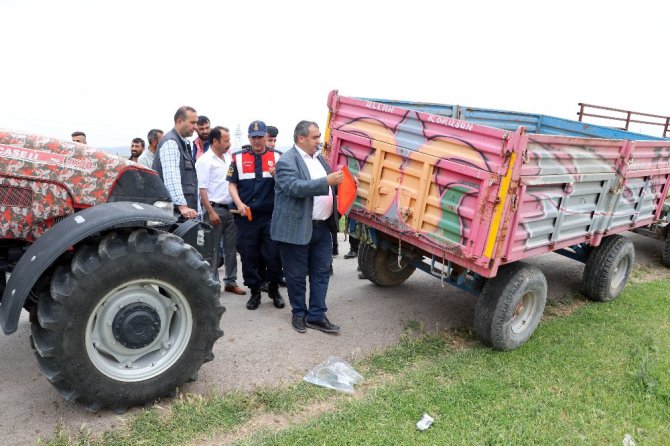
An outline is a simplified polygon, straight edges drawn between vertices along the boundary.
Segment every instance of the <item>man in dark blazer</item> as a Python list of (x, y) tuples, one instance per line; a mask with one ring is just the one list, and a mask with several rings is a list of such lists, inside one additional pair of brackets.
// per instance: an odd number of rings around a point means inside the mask
[[(335, 187), (343, 181), (343, 172), (331, 172), (319, 149), (321, 135), (317, 123), (301, 120), (294, 132), (294, 146), (283, 154), (277, 163), (275, 177), (275, 202), (271, 225), (271, 238), (278, 242), (292, 311), (292, 326), (297, 332), (304, 333), (308, 327), (330, 333), (338, 333), (340, 328), (330, 322), (326, 316), (327, 308), (325, 303), (332, 257), (332, 241), (328, 221), (336, 218)], [(309, 306), (306, 302), (306, 278), (309, 274), (310, 291)]]

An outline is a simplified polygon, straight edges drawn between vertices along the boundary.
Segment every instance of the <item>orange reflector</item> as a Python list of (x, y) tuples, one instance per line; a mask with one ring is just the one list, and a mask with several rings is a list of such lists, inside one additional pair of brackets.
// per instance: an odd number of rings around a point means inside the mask
[(348, 213), (355, 200), (357, 193), (357, 186), (355, 181), (347, 166), (343, 166), (342, 170), (344, 174), (344, 178), (342, 182), (338, 187), (338, 200), (337, 207), (340, 215), (344, 215)]

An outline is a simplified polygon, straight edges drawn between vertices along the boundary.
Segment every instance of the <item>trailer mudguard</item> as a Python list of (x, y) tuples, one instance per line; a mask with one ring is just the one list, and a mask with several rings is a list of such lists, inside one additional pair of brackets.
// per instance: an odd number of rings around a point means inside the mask
[(90, 236), (105, 230), (118, 227), (147, 226), (147, 221), (163, 223), (169, 225), (176, 223), (176, 217), (157, 207), (148, 204), (129, 202), (114, 202), (99, 205), (79, 211), (56, 224), (35, 241), (18, 261), (6, 285), (0, 307), (0, 324), (5, 334), (9, 335), (17, 330), (20, 314), (28, 294), (42, 274), (70, 247)]

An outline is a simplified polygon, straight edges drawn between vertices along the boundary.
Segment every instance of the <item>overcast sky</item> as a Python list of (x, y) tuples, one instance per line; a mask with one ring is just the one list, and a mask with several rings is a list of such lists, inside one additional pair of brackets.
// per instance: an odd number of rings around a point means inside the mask
[(190, 105), (210, 118), (213, 125), (240, 126), (244, 145), (249, 121), (260, 119), (279, 128), (279, 145), (290, 146), (295, 125), (302, 118), (325, 124), (327, 92), (338, 88), (343, 95), (447, 103), (539, 113), (575, 119), (579, 101), (670, 116), (670, 94), (668, 73), (670, 2), (620, 1), (412, 1), (235, 1), (59, 1), (0, 0), (0, 45), (3, 60), (0, 69), (0, 127), (68, 139), (73, 130), (86, 131), (89, 144), (100, 147), (129, 145), (134, 136), (145, 138), (149, 128), (172, 129), (174, 112), (181, 105)]

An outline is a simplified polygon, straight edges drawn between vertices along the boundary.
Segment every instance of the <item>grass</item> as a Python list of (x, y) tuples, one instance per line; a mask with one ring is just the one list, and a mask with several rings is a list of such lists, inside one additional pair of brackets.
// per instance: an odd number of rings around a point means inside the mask
[(207, 398), (195, 395), (182, 395), (167, 409), (158, 406), (135, 415), (125, 428), (104, 433), (101, 437), (95, 438), (89, 433), (83, 432), (73, 436), (63, 429), (59, 430), (54, 438), (46, 444), (55, 446), (76, 445), (155, 445), (188, 444), (195, 436), (207, 430), (231, 427), (239, 424), (247, 420), (251, 414), (252, 405), (246, 395), (240, 394), (231, 394), (224, 396), (212, 396)]
[[(343, 402), (338, 410), (321, 417), (306, 425), (296, 426), (283, 432), (251, 438), (241, 444), (290, 445), (315, 444), (416, 444), (531, 445), (620, 444), (627, 432), (640, 444), (668, 444), (670, 432), (670, 317), (667, 310), (670, 303), (670, 282), (657, 282), (632, 286), (614, 303), (586, 305), (569, 317), (552, 319), (542, 324), (530, 342), (518, 350), (502, 353), (479, 347), (437, 354), (406, 371), (401, 378), (381, 384), (361, 400)], [(433, 427), (420, 433), (414, 426), (424, 411), (436, 418)], [(431, 335), (421, 341), (424, 349), (436, 342)]]
[[(238, 438), (241, 445), (357, 445), (418, 444), (529, 445), (621, 444), (625, 434), (630, 434), (639, 445), (665, 445), (670, 436), (670, 281), (630, 284), (616, 302), (580, 305), (568, 316), (560, 317), (560, 311), (543, 322), (528, 344), (511, 352), (494, 352), (473, 341), (469, 333), (420, 334), (422, 326), (413, 320), (405, 324), (408, 334), (394, 347), (355, 363), (354, 367), (367, 378), (353, 397), (302, 383), (283, 389), (261, 389), (249, 394), (202, 397), (182, 397), (168, 410), (150, 409), (132, 418), (125, 428), (96, 437), (80, 434), (71, 436), (61, 430), (48, 444), (61, 445), (192, 444), (195, 439), (210, 436), (226, 440), (226, 434), (261, 414), (271, 412), (288, 418), (299, 411), (307, 412), (318, 402), (328, 402), (328, 411), (304, 417), (282, 431), (261, 426)], [(435, 418), (433, 426), (425, 432), (418, 431), (415, 425), (424, 411)], [(569, 296), (563, 304), (572, 307), (576, 298)]]

